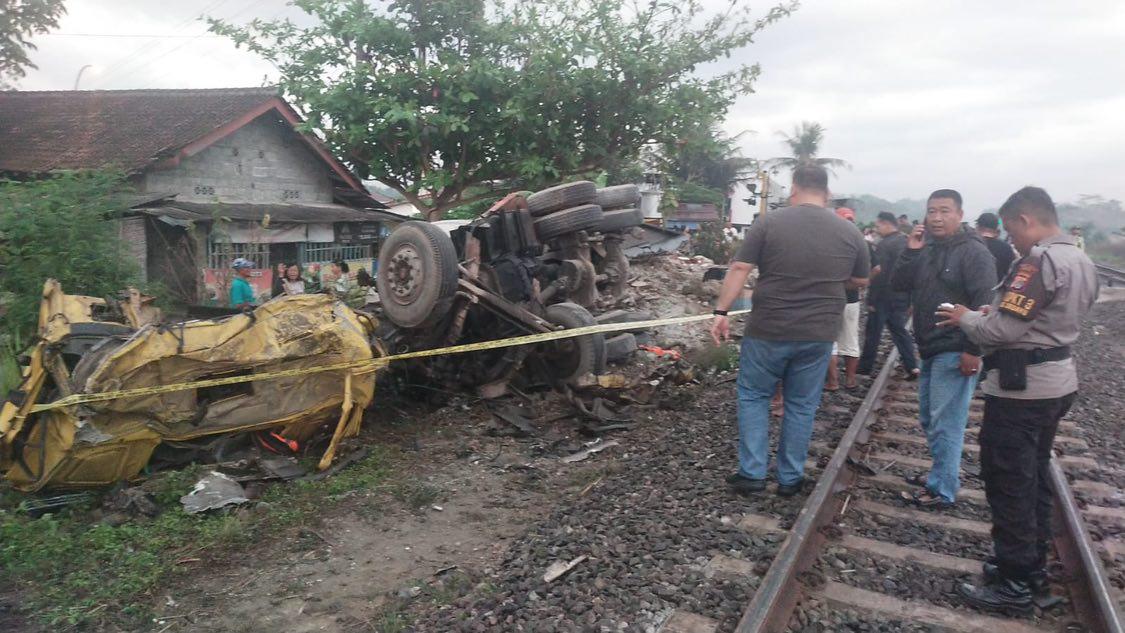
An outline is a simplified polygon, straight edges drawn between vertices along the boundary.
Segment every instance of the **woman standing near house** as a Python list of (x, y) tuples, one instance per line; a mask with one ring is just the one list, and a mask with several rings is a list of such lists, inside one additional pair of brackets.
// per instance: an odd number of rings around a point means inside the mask
[(305, 283), (302, 278), (301, 271), (298, 264), (292, 264), (286, 269), (284, 282), (282, 282), (283, 294), (289, 296), (301, 294), (305, 294)]

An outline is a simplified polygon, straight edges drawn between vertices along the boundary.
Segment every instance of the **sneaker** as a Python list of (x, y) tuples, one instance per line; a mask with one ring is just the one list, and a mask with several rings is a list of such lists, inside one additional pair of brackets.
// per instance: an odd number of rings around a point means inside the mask
[(745, 477), (739, 473), (735, 473), (726, 478), (727, 483), (730, 485), (734, 492), (741, 494), (748, 494), (761, 492), (766, 489), (766, 481), (763, 479), (753, 479)]
[(1009, 615), (1028, 615), (1033, 612), (1032, 593), (1028, 583), (1009, 579), (999, 578), (995, 581), (978, 586), (968, 583), (958, 584), (957, 591), (967, 603), (979, 609), (1003, 613)]
[(792, 484), (778, 484), (777, 491), (777, 495), (783, 497), (791, 497), (801, 492), (804, 482), (803, 478)]

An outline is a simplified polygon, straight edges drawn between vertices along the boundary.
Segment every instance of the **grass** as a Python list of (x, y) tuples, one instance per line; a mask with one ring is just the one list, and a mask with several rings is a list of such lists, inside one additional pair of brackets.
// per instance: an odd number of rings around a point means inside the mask
[(691, 361), (702, 370), (712, 369), (718, 372), (723, 371), (732, 371), (738, 367), (739, 349), (736, 345), (726, 344), (719, 346), (709, 344), (693, 353)]
[(186, 568), (177, 561), (201, 558), (204, 565), (261, 540), (284, 538), (277, 532), (304, 522), (314, 522), (331, 504), (351, 495), (379, 490), (391, 474), (387, 451), (379, 450), (330, 478), (319, 481), (273, 485), (262, 496), (263, 503), (253, 512), (193, 515), (183, 512), (178, 498), (189, 491), (205, 466), (167, 472), (147, 485), (163, 510), (157, 517), (114, 526), (92, 522), (92, 507), (70, 508), (57, 514), (33, 518), (18, 506), (19, 496), (9, 492), (0, 501), (0, 566), (7, 581), (19, 592), (25, 612), (36, 614), (43, 625), (58, 628), (97, 628), (110, 622), (137, 627), (151, 617), (151, 591)]

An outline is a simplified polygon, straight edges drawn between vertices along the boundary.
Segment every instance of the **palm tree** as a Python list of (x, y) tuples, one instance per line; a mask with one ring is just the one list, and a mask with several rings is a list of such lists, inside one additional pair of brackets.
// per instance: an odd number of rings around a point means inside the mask
[(788, 135), (783, 132), (778, 132), (792, 152), (792, 156), (772, 158), (765, 162), (772, 168), (783, 168), (792, 169), (802, 164), (816, 164), (824, 167), (831, 173), (835, 173), (833, 168), (838, 167), (851, 168), (850, 164), (841, 159), (818, 157), (817, 155), (826, 130), (822, 125), (816, 122), (803, 121), (799, 126), (795, 126), (792, 134)]

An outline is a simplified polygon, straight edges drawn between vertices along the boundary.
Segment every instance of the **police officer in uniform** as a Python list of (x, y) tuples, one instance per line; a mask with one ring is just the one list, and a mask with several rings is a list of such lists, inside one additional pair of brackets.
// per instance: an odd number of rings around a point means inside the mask
[(975, 607), (1013, 614), (1030, 612), (1034, 595), (1047, 592), (1045, 566), (1050, 537), (1051, 496), (1048, 467), (1058, 423), (1074, 402), (1078, 386), (1070, 345), (1077, 340), (1083, 318), (1097, 299), (1098, 283), (1095, 266), (1060, 227), (1054, 203), (1043, 189), (1027, 186), (1009, 197), (998, 213), (1022, 258), (1010, 269), (990, 307), (974, 312), (961, 305), (937, 312), (944, 327), (959, 327), (984, 350), (984, 415), (980, 436), (981, 473), (992, 514), (994, 557), (984, 564), (984, 584), (963, 584), (957, 589), (966, 601)]

